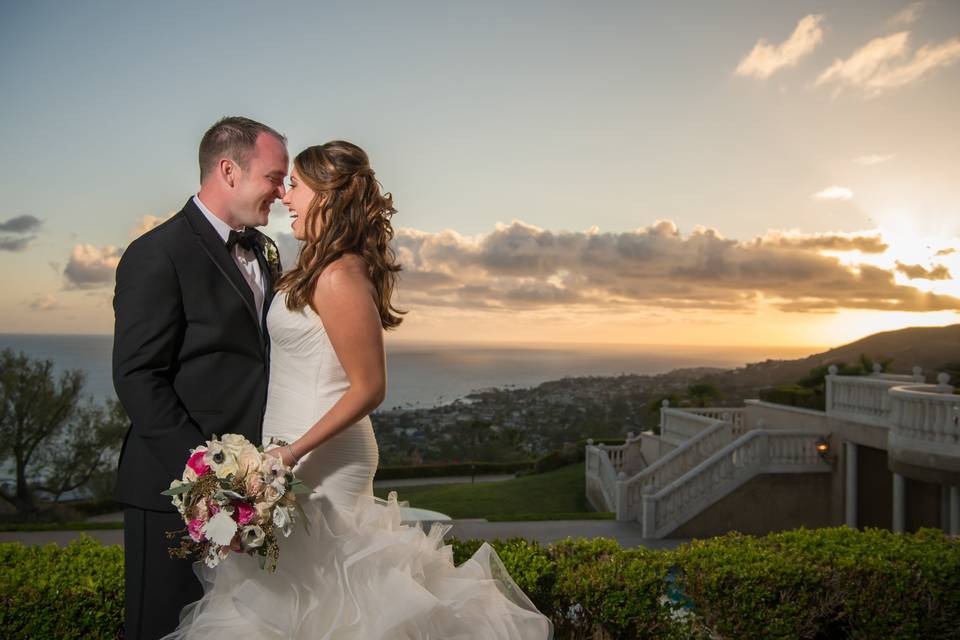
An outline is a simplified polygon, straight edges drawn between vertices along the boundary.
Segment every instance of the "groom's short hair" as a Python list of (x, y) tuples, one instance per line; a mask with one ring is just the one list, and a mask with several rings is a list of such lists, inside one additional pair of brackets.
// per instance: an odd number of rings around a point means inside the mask
[(257, 138), (262, 133), (270, 134), (286, 146), (287, 138), (270, 127), (245, 117), (232, 116), (222, 118), (207, 130), (200, 143), (199, 150), (200, 180), (202, 184), (206, 177), (215, 167), (220, 158), (228, 157), (238, 164), (242, 169), (246, 169), (250, 158), (255, 148)]

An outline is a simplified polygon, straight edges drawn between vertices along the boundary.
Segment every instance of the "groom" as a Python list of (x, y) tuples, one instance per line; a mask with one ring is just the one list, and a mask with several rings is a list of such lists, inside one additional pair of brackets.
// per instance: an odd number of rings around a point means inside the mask
[(266, 398), (269, 357), (265, 320), (280, 267), (276, 244), (253, 227), (267, 225), (271, 202), (283, 197), (288, 161), (285, 138), (267, 126), (243, 117), (226, 117), (215, 124), (204, 134), (199, 148), (200, 190), (169, 220), (133, 241), (123, 253), (116, 272), (113, 376), (117, 395), (132, 420), (121, 451), (115, 498), (124, 505), (125, 585), (125, 638), (156, 638), (176, 628), (182, 606), (199, 598), (203, 592), (188, 560), (170, 559), (167, 550), (178, 543), (164, 534), (185, 527), (164, 491), (181, 474), (191, 450), (216, 434), (238, 433), (259, 445)]

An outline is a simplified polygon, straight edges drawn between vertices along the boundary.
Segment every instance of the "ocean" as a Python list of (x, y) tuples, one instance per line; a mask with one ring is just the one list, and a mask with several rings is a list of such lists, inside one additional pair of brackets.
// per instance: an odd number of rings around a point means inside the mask
[[(534, 386), (542, 382), (569, 376), (664, 373), (677, 368), (694, 366), (733, 367), (770, 358), (798, 358), (813, 352), (811, 348), (783, 347), (724, 347), (641, 345), (466, 345), (431, 343), (387, 343), (388, 393), (381, 409), (430, 407), (448, 403), (475, 390), (497, 386)], [(53, 360), (56, 370), (79, 369), (86, 373), (86, 392), (99, 402), (114, 395), (111, 374), (112, 335), (26, 335), (0, 334), (0, 349), (10, 348), (34, 357)]]

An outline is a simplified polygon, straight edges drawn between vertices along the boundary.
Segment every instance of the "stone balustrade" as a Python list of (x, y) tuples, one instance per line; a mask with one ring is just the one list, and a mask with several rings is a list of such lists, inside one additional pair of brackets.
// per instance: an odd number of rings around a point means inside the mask
[(927, 467), (940, 470), (960, 472), (960, 395), (955, 394), (952, 386), (946, 384), (949, 377), (941, 373), (939, 385), (908, 385), (896, 387), (890, 390), (891, 402), (890, 430), (888, 436), (888, 451), (892, 459), (916, 466)]
[(685, 522), (760, 473), (830, 472), (830, 466), (817, 453), (817, 442), (828, 435), (801, 430), (770, 430), (756, 429), (738, 438), (655, 493), (644, 495), (642, 512), (643, 534), (645, 538), (662, 538)]
[(705, 415), (700, 415), (686, 409), (671, 408), (666, 404), (660, 411), (660, 434), (662, 438), (675, 444), (680, 444), (693, 437), (712, 425), (716, 424), (719, 420)]

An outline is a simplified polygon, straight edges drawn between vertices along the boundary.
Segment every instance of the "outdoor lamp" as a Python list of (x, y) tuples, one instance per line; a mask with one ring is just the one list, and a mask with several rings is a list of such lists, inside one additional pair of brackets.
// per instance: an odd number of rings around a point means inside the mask
[(816, 440), (815, 447), (818, 454), (820, 458), (826, 460), (830, 452), (830, 445), (829, 441), (827, 437), (821, 436)]

